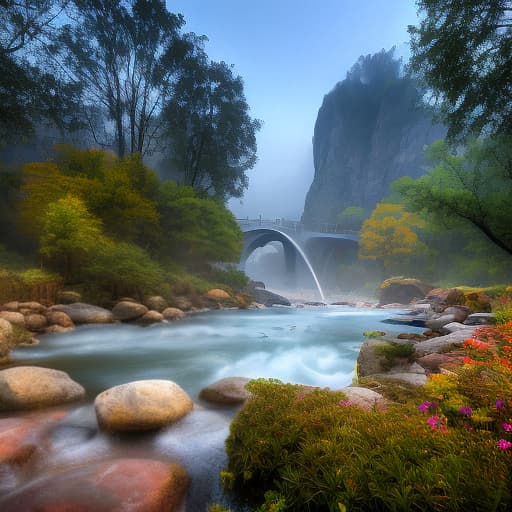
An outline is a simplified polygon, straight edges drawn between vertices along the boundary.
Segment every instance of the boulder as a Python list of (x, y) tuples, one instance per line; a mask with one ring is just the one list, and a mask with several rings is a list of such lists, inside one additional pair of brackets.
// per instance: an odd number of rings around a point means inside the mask
[(454, 357), (447, 354), (441, 353), (431, 353), (417, 359), (417, 363), (421, 366), (427, 370), (432, 373), (439, 373), (441, 365), (452, 362), (456, 359)]
[(177, 296), (172, 299), (172, 302), (171, 306), (172, 306), (179, 309), (183, 311), (188, 311), (192, 309), (193, 305), (190, 299), (184, 296)]
[(244, 386), (251, 380), (243, 377), (228, 377), (215, 382), (207, 386), (200, 391), (199, 396), (200, 399), (210, 402), (229, 405), (243, 403), (251, 396), (249, 391)]
[(65, 327), (60, 325), (54, 324), (55, 325), (51, 325), (43, 331), (47, 334), (62, 334), (74, 331), (74, 327)]
[(140, 458), (121, 458), (92, 463), (86, 466), (71, 467), (63, 471), (39, 478), (10, 495), (2, 504), (2, 512), (133, 512), (177, 512), (184, 509), (184, 499), (190, 484), (190, 479), (185, 469), (179, 464)]
[(486, 325), (493, 325), (496, 323), (496, 319), (493, 313), (487, 313), (482, 312), (480, 313), (474, 313), (469, 315), (464, 322), (464, 324), (469, 326)]
[(382, 355), (378, 353), (378, 347), (384, 347), (389, 345), (387, 342), (378, 340), (370, 340), (364, 342), (360, 348), (357, 363), (357, 377), (364, 377), (382, 372), (383, 367), (385, 366), (386, 358)]
[(160, 296), (151, 296), (145, 301), (145, 305), (147, 306), (149, 310), (153, 310), (158, 312), (160, 313), (169, 306), (169, 305), (166, 299)]
[(36, 332), (44, 330), (48, 325), (46, 317), (43, 315), (35, 313), (25, 315), (25, 326), (27, 330)]
[(388, 403), (388, 400), (378, 393), (370, 389), (354, 386), (351, 386), (340, 389), (347, 397), (351, 404), (358, 406), (363, 409), (368, 410), (380, 409), (385, 407)]
[(291, 306), (290, 301), (286, 298), (282, 296), (265, 289), (255, 288), (250, 292), (255, 302), (263, 305), (269, 307), (276, 305)]
[(141, 304), (134, 302), (125, 300), (117, 303), (112, 310), (112, 313), (114, 320), (127, 321), (134, 320), (138, 318), (143, 316), (148, 311), (147, 307)]
[(57, 370), (46, 368), (27, 366), (19, 366), (0, 371), (0, 411), (14, 411), (32, 409), (57, 405), (85, 398), (85, 391), (83, 387), (71, 379), (67, 373)]
[(394, 370), (393, 369), (386, 373), (376, 374), (372, 377), (379, 378), (383, 378), (397, 380), (401, 381), (414, 386), (421, 386), (427, 383), (427, 379), (426, 372), (421, 366), (417, 364), (413, 365), (409, 368), (402, 368)]
[(181, 319), (185, 317), (185, 313), (180, 309), (174, 307), (170, 307), (165, 309), (162, 313), (163, 316), (165, 320), (168, 320), (173, 321)]
[(419, 280), (419, 279), (399, 277), (394, 277), (387, 279), (381, 284), (379, 294), (379, 302), (383, 305), (393, 303), (407, 304), (415, 300), (423, 299), (428, 292), (433, 288), (432, 286)]
[(20, 311), (25, 310), (29, 311), (33, 313), (43, 313), (46, 309), (46, 307), (38, 302), (32, 301), (28, 302), (20, 302), (19, 305), (19, 309)]
[(472, 331), (474, 328), (473, 326), (467, 325), (457, 322), (452, 322), (443, 326), (443, 330), (448, 332), (449, 333), (462, 330), (469, 330), (468, 332), (468, 336), (470, 336)]
[(107, 431), (126, 432), (131, 432), (153, 430), (164, 427), (178, 420), (187, 414), (193, 407), (193, 402), (180, 386), (170, 380), (141, 380), (113, 387), (99, 394), (96, 398), (94, 404), (99, 426)]
[(19, 327), (25, 327), (25, 317), (21, 313), (12, 311), (0, 311), (0, 318), (2, 318), (8, 321), (13, 325), (15, 325)]
[(74, 303), (69, 305), (63, 304), (56, 305), (49, 308), (53, 311), (61, 311), (67, 314), (75, 324), (104, 323), (110, 323), (114, 320), (111, 311), (100, 307), (84, 303)]
[(10, 345), (9, 343), (13, 333), (13, 328), (10, 322), (0, 317), (0, 360), (7, 357), (9, 353)]
[(69, 290), (64, 290), (57, 293), (57, 302), (60, 304), (71, 304), (76, 303), (81, 301), (81, 294), (77, 292)]
[(55, 325), (67, 328), (73, 328), (74, 324), (70, 317), (65, 313), (61, 311), (53, 311), (51, 310), (47, 312), (46, 317), (49, 325)]
[(462, 345), (465, 339), (471, 337), (472, 331), (468, 330), (459, 330), (446, 335), (432, 338), (415, 344), (416, 357), (420, 357), (427, 354), (445, 352), (456, 346), (458, 347)]
[(454, 321), (460, 323), (464, 321), (470, 313), (470, 309), (468, 307), (459, 305), (450, 306), (445, 309), (442, 314), (445, 315), (454, 315)]
[(153, 310), (148, 310), (143, 316), (138, 319), (138, 322), (146, 324), (156, 323), (160, 322), (164, 320), (164, 318), (163, 314), (157, 311)]
[(225, 300), (230, 298), (230, 295), (225, 291), (221, 289), (212, 289), (207, 292), (206, 296), (209, 298), (217, 300)]
[(463, 305), (466, 299), (463, 291), (456, 288), (448, 289), (434, 288), (428, 292), (426, 298), (431, 304), (434, 311), (438, 312), (442, 312), (447, 306), (456, 305)]
[(443, 328), (445, 325), (456, 321), (455, 315), (451, 314), (443, 314), (435, 318), (428, 319), (425, 323), (425, 327), (426, 327), (434, 331), (443, 332)]
[(2, 310), (7, 311), (17, 312), (19, 309), (19, 302), (17, 301), (12, 301), (7, 303), (6, 303), (2, 306)]

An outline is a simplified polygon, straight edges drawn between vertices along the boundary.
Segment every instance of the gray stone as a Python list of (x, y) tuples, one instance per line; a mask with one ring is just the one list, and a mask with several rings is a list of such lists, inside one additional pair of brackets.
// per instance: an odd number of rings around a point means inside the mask
[(442, 336), (440, 336), (415, 344), (416, 357), (420, 357), (427, 354), (434, 353), (444, 352), (455, 346), (462, 346), (464, 340), (471, 336), (471, 330), (461, 330)]
[(454, 315), (454, 321), (459, 323), (464, 322), (470, 313), (470, 309), (465, 306), (459, 306), (449, 306), (443, 311), (443, 315)]
[(339, 390), (345, 394), (352, 404), (356, 405), (366, 410), (370, 410), (384, 408), (388, 404), (388, 400), (386, 399), (380, 394), (372, 390), (366, 388), (354, 386), (348, 386)]
[(434, 331), (442, 331), (445, 325), (456, 321), (455, 315), (451, 314), (444, 315), (444, 312), (441, 316), (427, 320), (425, 323), (426, 327)]
[(245, 385), (251, 380), (243, 377), (228, 377), (211, 384), (202, 389), (199, 394), (199, 398), (203, 400), (215, 403), (229, 405), (243, 403), (251, 396)]
[(449, 333), (462, 330), (468, 330), (470, 334), (474, 328), (473, 326), (467, 325), (457, 322), (450, 322), (452, 323), (446, 324), (443, 328), (443, 329), (449, 332)]
[(493, 325), (496, 323), (496, 319), (493, 313), (487, 313), (483, 312), (481, 313), (474, 313), (468, 316), (464, 322), (464, 324), (469, 325)]
[(256, 288), (250, 291), (250, 293), (256, 303), (262, 304), (268, 307), (275, 305), (291, 306), (290, 301), (286, 298), (282, 296), (264, 289)]
[(387, 342), (378, 340), (368, 340), (361, 345), (357, 361), (357, 376), (360, 378), (382, 372), (383, 365), (385, 364), (386, 358), (378, 353), (377, 349), (380, 347), (384, 347), (389, 345)]
[(85, 390), (81, 385), (71, 379), (67, 373), (53, 369), (28, 366), (19, 366), (0, 371), (0, 411), (14, 411), (53, 406), (85, 398)]
[(124, 432), (152, 430), (158, 429), (177, 421), (193, 409), (193, 402), (178, 384), (167, 380), (143, 380), (128, 383), (108, 389), (97, 396), (94, 403), (98, 422), (101, 428), (110, 431)]
[(50, 309), (54, 311), (61, 311), (67, 314), (75, 324), (102, 323), (111, 323), (113, 320), (112, 312), (103, 308), (85, 303), (74, 303), (69, 305), (61, 304), (53, 306)]

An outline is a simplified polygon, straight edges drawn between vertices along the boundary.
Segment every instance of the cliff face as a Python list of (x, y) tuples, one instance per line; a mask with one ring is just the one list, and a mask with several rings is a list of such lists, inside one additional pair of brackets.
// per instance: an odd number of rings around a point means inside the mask
[(315, 175), (306, 199), (303, 217), (305, 223), (313, 224), (327, 222), (335, 222), (335, 216), (349, 206), (359, 206), (371, 211), (377, 202), (389, 194), (389, 185), (398, 178), (405, 175), (417, 177), (425, 173), (424, 146), (445, 136), (446, 131), (443, 126), (432, 124), (432, 118), (429, 112), (418, 106), (420, 97), (417, 88), (411, 80), (400, 77), (400, 64), (392, 59), (391, 53), (382, 53), (362, 58), (348, 74), (346, 79), (325, 96), (316, 121), (313, 144)]

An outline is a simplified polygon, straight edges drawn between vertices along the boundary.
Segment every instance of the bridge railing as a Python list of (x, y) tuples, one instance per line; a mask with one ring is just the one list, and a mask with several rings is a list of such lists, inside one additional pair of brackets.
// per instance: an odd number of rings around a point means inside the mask
[(350, 234), (358, 234), (358, 231), (344, 229), (342, 225), (331, 223), (326, 223), (310, 224), (306, 225), (298, 221), (289, 220), (280, 218), (274, 219), (265, 219), (261, 218), (255, 219), (251, 219), (247, 218), (243, 219), (237, 219), (237, 221), (242, 228), (247, 227), (270, 227), (298, 233), (303, 231), (307, 231), (325, 233)]

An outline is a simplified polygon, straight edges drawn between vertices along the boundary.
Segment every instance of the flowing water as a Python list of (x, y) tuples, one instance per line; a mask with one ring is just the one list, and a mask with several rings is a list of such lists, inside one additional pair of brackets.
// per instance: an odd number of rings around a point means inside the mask
[[(183, 462), (192, 477), (193, 484), (187, 501), (187, 511), (207, 511), (207, 504), (213, 502), (227, 503), (218, 485), (218, 472), (226, 463), (223, 444), (228, 434), (229, 423), (236, 411), (203, 404), (175, 425), (156, 434), (127, 442), (109, 437), (97, 431), (92, 402), (98, 393), (112, 386), (140, 379), (169, 379), (175, 381), (197, 401), (198, 392), (206, 385), (226, 376), (273, 377), (284, 381), (337, 389), (351, 384), (356, 360), (365, 330), (383, 330), (390, 334), (404, 331), (403, 326), (381, 323), (390, 315), (389, 311), (374, 309), (358, 309), (340, 306), (309, 308), (274, 308), (263, 310), (224, 310), (190, 316), (180, 322), (157, 324), (149, 327), (121, 324), (79, 327), (72, 333), (42, 337), (40, 345), (16, 350), (12, 354), (20, 364), (32, 364), (64, 370), (87, 389), (89, 404), (71, 407), (71, 414), (53, 435), (53, 451), (48, 455), (44, 472), (50, 474), (69, 463), (78, 464), (102, 457), (139, 455)], [(19, 475), (11, 478), (18, 491), (31, 484)], [(407, 327), (408, 332), (418, 332), (422, 329)], [(12, 491), (8, 483), (5, 491)]]

